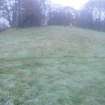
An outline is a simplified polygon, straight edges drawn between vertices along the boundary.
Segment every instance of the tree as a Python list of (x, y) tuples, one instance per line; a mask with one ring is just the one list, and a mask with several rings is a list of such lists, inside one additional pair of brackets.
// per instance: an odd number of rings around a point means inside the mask
[(73, 8), (67, 7), (59, 7), (61, 8), (57, 8), (51, 11), (50, 10), (49, 24), (52, 25), (52, 24), (55, 25), (70, 25), (74, 23), (73, 20), (74, 22), (74, 16), (76, 16), (75, 10)]
[(1, 0), (0, 3), (0, 8), (1, 16), (0, 17), (2, 17), (6, 18), (9, 22), (12, 27), (13, 24), (14, 11), (15, 9), (14, 10), (15, 6), (14, 3), (15, 5), (15, 0)]
[(31, 26), (40, 26), (42, 21), (42, 3), (44, 6), (44, 2), (38, 1), (40, 0), (18, 0), (18, 26), (24, 27)]
[(105, 26), (105, 0), (89, 0), (82, 10), (80, 16), (80, 25), (84, 27), (92, 28), (96, 29), (100, 29), (100, 30), (104, 28)]

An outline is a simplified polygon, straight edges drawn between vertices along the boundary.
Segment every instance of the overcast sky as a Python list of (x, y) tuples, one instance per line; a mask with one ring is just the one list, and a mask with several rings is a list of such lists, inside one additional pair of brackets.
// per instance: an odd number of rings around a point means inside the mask
[(70, 6), (78, 10), (80, 10), (84, 5), (84, 3), (85, 5), (88, 0), (51, 0), (51, 2), (55, 4), (59, 4), (63, 6)]

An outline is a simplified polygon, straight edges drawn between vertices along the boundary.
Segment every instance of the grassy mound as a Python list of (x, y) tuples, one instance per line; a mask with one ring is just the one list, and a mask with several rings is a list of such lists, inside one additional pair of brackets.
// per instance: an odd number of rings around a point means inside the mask
[(97, 32), (89, 30), (85, 30), (77, 28), (65, 27), (57, 27), (53, 26), (51, 27), (38, 28), (16, 29), (12, 29), (5, 32), (0, 33), (0, 105), (104, 105), (105, 103), (105, 33), (101, 32)]

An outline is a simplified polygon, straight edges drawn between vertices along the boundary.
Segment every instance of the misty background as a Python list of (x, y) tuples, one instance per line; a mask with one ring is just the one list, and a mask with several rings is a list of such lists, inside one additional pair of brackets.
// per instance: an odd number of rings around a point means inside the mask
[(105, 0), (90, 0), (79, 10), (69, 6), (63, 6), (58, 4), (54, 4), (49, 0), (0, 0), (0, 31), (4, 30), (10, 27), (30, 27), (39, 26), (56, 25), (61, 25), (68, 26), (66, 25), (72, 26), (76, 26), (80, 27), (87, 28), (95, 29), (104, 31), (105, 29)]

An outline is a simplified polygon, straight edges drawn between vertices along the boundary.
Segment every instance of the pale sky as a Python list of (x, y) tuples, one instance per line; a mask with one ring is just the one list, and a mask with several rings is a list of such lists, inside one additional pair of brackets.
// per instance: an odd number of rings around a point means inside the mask
[(59, 4), (63, 6), (70, 6), (78, 10), (80, 10), (84, 5), (84, 3), (85, 5), (88, 0), (51, 0), (51, 2), (55, 4)]

